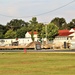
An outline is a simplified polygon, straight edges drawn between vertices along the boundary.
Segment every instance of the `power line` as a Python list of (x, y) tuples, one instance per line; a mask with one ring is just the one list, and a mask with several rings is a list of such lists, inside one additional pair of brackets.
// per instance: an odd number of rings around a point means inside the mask
[(72, 1), (64, 5), (54, 9), (47, 12), (46, 12), (39, 14), (28, 16), (23, 16), (19, 17), (15, 16), (10, 16), (2, 14), (0, 14), (2, 16), (7, 17), (11, 17), (9, 18), (13, 17), (22, 18), (27, 18), (35, 16), (39, 16), (44, 15), (50, 13), (51, 13), (58, 10), (67, 6), (75, 2), (75, 0)]
[(75, 0), (72, 1), (62, 6), (52, 10), (41, 14), (35, 15), (38, 16), (50, 13), (60, 9), (65, 7), (73, 3), (74, 1), (75, 3)]

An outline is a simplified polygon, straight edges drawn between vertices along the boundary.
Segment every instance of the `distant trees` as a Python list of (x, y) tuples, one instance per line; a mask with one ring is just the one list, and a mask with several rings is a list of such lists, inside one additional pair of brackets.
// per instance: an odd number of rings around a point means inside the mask
[(67, 24), (68, 28), (68, 29), (75, 28), (75, 19), (71, 19), (73, 20), (71, 22)]
[(4, 36), (2, 32), (0, 32), (0, 39), (4, 38)]
[(4, 35), (6, 31), (6, 27), (5, 26), (0, 24), (0, 39), (5, 37), (4, 36)]
[(4, 34), (6, 31), (6, 27), (5, 26), (0, 24), (0, 32)]
[(34, 37), (33, 36), (35, 35), (33, 34), (35, 30), (36, 32), (36, 27), (38, 23), (37, 20), (37, 19), (38, 18), (34, 17), (29, 21), (28, 30), (29, 31), (33, 32), (32, 33), (31, 32), (31, 37), (32, 41), (34, 41)]
[[(26, 31), (27, 33), (27, 28), (29, 23), (28, 22), (24, 22), (23, 20), (14, 19), (12, 20), (8, 23), (7, 23), (6, 27), (7, 31), (5, 34), (5, 38), (24, 38), (25, 36)], [(10, 29), (11, 29), (11, 30), (10, 31)], [(14, 35), (14, 36), (13, 37), (13, 35)]]
[(10, 30), (8, 30), (5, 34), (5, 38), (16, 38), (16, 31)]
[(8, 22), (6, 26), (9, 28), (7, 29), (11, 29), (15, 30), (19, 29), (24, 26), (28, 26), (28, 23), (23, 21), (23, 20), (14, 19), (12, 20), (9, 22)]
[(23, 27), (19, 29), (17, 29), (16, 33), (16, 37), (19, 38), (25, 38), (25, 35), (28, 30), (26, 26)]
[(63, 18), (55, 17), (57, 18), (55, 18), (50, 22), (53, 23), (58, 26), (59, 29), (67, 29), (67, 24), (65, 19)]
[(32, 20), (29, 21), (29, 23), (28, 27), (29, 25), (28, 30), (31, 31), (33, 31), (31, 30), (36, 31), (36, 27), (38, 23), (37, 20), (37, 18), (35, 17), (33, 17)]
[[(18, 20), (19, 19), (13, 19), (4, 26), (5, 25), (0, 24), (0, 39), (3, 38), (24, 38), (27, 31), (31, 31), (32, 32), (37, 31), (38, 32), (38, 36), (41, 40), (42, 38), (48, 36), (46, 37), (50, 40), (55, 37), (58, 33), (57, 34), (59, 28), (60, 29), (68, 29), (75, 28), (75, 19), (71, 19), (73, 20), (71, 21), (67, 24), (65, 19), (63, 18), (56, 17), (52, 20), (51, 21), (49, 24), (45, 25), (44, 23), (40, 23), (38, 22), (36, 17), (32, 17), (32, 19), (28, 22), (23, 21), (22, 19)], [(34, 41), (34, 37), (33, 36), (35, 35), (32, 34), (32, 38)], [(46, 28), (47, 30), (47, 34), (49, 35), (46, 35)], [(47, 25), (47, 29), (46, 27)]]

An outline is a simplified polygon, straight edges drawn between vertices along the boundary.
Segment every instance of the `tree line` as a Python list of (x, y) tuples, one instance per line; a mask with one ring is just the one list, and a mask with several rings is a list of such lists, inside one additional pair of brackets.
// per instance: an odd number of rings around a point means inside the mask
[(26, 22), (21, 19), (20, 20), (16, 19), (13, 19), (5, 25), (0, 24), (0, 39), (2, 39), (7, 38), (5, 39), (12, 38), (25, 38), (25, 36), (26, 32), (31, 31), (32, 33), (32, 38), (34, 42), (33, 33), (35, 31), (39, 32), (38, 33), (38, 37), (41, 39), (46, 37), (50, 40), (52, 40), (57, 34), (58, 36), (58, 30), (61, 29), (70, 29), (75, 27), (75, 19), (72, 19), (72, 21), (68, 23), (66, 21), (64, 18), (55, 17), (54, 19), (50, 21), (51, 22), (47, 24), (41, 23), (38, 22), (36, 17), (34, 17), (28, 22)]

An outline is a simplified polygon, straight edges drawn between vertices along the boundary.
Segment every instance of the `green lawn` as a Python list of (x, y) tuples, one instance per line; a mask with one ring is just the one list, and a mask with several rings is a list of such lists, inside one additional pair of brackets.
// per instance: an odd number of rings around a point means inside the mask
[(75, 75), (75, 53), (0, 53), (0, 75)]

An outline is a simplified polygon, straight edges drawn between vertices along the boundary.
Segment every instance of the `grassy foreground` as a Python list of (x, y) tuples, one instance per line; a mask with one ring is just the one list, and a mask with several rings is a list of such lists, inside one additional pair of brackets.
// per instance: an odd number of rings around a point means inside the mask
[(75, 75), (75, 54), (73, 53), (0, 53), (0, 75)]

